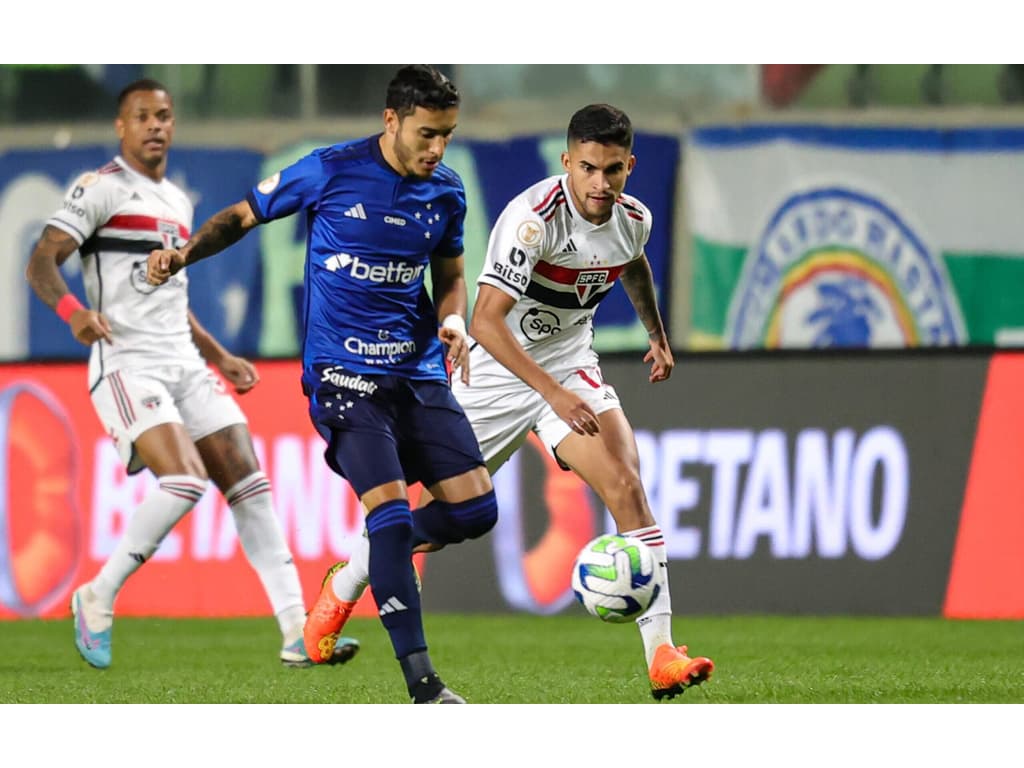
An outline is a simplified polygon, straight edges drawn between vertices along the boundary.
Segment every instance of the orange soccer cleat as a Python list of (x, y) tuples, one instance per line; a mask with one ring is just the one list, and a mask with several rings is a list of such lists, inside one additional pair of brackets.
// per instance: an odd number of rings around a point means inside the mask
[(658, 647), (649, 671), (650, 682), (652, 694), (655, 699), (672, 698), (684, 692), (686, 688), (703, 683), (710, 678), (715, 666), (709, 658), (703, 657), (692, 658), (688, 656), (686, 646), (674, 647), (667, 643)]
[(316, 602), (307, 616), (303, 631), (303, 639), (306, 652), (313, 664), (331, 663), (341, 631), (356, 605), (356, 601), (341, 601), (334, 593), (331, 583), (334, 575), (348, 563), (343, 561), (333, 565), (327, 572), (322, 582), (322, 587)]

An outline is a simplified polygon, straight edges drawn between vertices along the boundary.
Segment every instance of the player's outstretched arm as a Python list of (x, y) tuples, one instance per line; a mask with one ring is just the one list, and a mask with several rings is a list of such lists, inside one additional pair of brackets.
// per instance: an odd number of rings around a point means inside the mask
[(67, 322), (75, 339), (87, 346), (100, 339), (112, 344), (111, 327), (107, 318), (100, 313), (83, 306), (70, 291), (60, 272), (59, 266), (78, 249), (78, 243), (69, 235), (58, 228), (47, 225), (35, 247), (26, 270), (26, 279), (38, 297)]
[(252, 389), (259, 381), (258, 373), (250, 361), (232, 354), (202, 325), (191, 310), (188, 311), (188, 320), (193, 340), (205, 360), (217, 367), (226, 380), (233, 386), (237, 394), (244, 394)]
[(532, 359), (513, 335), (506, 324), (506, 318), (517, 299), (492, 286), (481, 283), (473, 312), (471, 334), (496, 360), (545, 398), (555, 412), (577, 433), (593, 435), (599, 433), (599, 423), (596, 414), (582, 399), (563, 386)]
[(236, 242), (259, 223), (247, 200), (243, 200), (222, 210), (209, 219), (180, 250), (164, 249), (152, 251), (147, 261), (147, 282), (156, 285), (164, 284), (172, 275), (188, 265), (218, 253)]
[(671, 375), (674, 365), (674, 360), (657, 303), (652, 271), (645, 253), (624, 268), (620, 276), (620, 280), (638, 316), (648, 333), (650, 348), (643, 360), (651, 363), (649, 381), (653, 383), (667, 380)]

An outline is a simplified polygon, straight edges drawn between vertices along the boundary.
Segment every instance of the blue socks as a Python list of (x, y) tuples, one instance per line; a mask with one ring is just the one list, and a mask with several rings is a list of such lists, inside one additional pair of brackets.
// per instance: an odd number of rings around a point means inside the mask
[(381, 504), (368, 514), (366, 521), (370, 543), (369, 556), (369, 579), (384, 627), (388, 632), (397, 658), (401, 659), (409, 654), (427, 649), (423, 628), (420, 598), (411, 561), (412, 543), (412, 515), (407, 500), (395, 500)]
[(423, 542), (427, 542), (442, 546), (480, 537), (489, 531), (497, 521), (497, 505), (495, 493), (491, 490), (480, 496), (466, 501), (453, 504), (436, 500), (417, 510), (413, 516), (413, 546)]

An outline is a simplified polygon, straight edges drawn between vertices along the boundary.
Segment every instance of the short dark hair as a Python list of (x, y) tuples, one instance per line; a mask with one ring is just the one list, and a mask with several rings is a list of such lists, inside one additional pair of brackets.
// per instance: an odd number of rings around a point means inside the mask
[(622, 110), (607, 104), (591, 104), (580, 109), (572, 117), (568, 125), (567, 138), (568, 143), (575, 141), (583, 142), (594, 141), (604, 145), (617, 145), (631, 150), (633, 142), (633, 131), (630, 119)]
[(442, 110), (458, 107), (460, 102), (460, 94), (450, 79), (434, 67), (427, 65), (407, 65), (399, 69), (388, 86), (385, 107), (395, 110), (400, 119), (413, 113), (418, 106), (431, 110)]
[(153, 79), (147, 78), (144, 78), (133, 81), (127, 85), (120, 91), (117, 102), (117, 111), (120, 113), (129, 95), (136, 92), (164, 91), (170, 99), (170, 93), (164, 85)]

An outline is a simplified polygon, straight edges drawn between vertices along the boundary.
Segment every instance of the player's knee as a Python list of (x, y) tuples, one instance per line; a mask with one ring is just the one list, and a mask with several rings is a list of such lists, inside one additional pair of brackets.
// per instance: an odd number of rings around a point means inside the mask
[(473, 539), (481, 537), (493, 528), (497, 520), (498, 510), (496, 496), (493, 489), (484, 494), (469, 500), (449, 505), (449, 515), (456, 524), (461, 534), (468, 539)]

